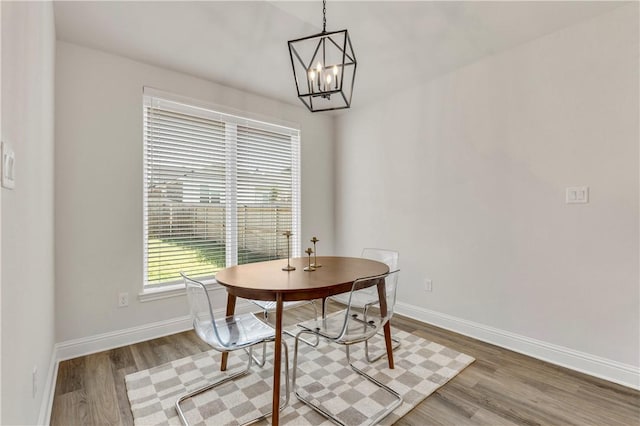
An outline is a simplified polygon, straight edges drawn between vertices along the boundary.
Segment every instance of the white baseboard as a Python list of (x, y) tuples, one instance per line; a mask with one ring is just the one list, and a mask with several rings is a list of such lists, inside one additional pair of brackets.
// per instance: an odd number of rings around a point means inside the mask
[[(185, 331), (192, 328), (192, 321), (189, 315), (171, 319), (115, 331), (54, 344), (51, 361), (42, 401), (38, 424), (45, 425), (50, 423), (51, 414), (59, 362), (70, 359), (141, 342)], [(238, 301), (236, 308), (236, 313), (244, 313), (252, 311), (253, 305), (245, 301)], [(219, 309), (214, 312), (215, 315), (225, 315), (225, 309)]]
[[(513, 333), (405, 303), (397, 302), (396, 313), (436, 326), (558, 365), (632, 388), (640, 390), (640, 368), (537, 340)], [(124, 346), (192, 329), (190, 316), (184, 316), (89, 337), (71, 340), (54, 345), (51, 361), (43, 396), (38, 424), (49, 424), (50, 420), (59, 362), (65, 360)], [(239, 313), (252, 311), (252, 305), (247, 302), (239, 302), (235, 310)], [(215, 315), (224, 315), (224, 309), (215, 311)]]
[(188, 330), (192, 327), (190, 316), (183, 316), (176, 318), (152, 323), (130, 328), (62, 342), (55, 345), (58, 361), (62, 361), (140, 342)]
[(395, 311), (399, 314), (492, 344), (567, 368), (632, 388), (640, 391), (640, 368), (608, 359), (549, 343), (470, 321), (402, 302), (397, 302)]
[[(192, 321), (189, 315), (180, 317), (156, 322), (126, 329), (101, 334), (59, 343), (55, 345), (58, 361), (66, 360), (99, 352), (133, 344), (181, 332), (188, 330), (192, 328)], [(236, 312), (240, 313), (249, 312), (252, 305), (247, 302), (239, 302), (236, 307)], [(214, 312), (214, 315), (225, 315), (225, 309), (219, 309)]]

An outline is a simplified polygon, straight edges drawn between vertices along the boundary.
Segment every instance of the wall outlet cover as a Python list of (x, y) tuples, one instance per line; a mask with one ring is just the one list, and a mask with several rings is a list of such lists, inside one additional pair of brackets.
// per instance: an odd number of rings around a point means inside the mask
[(2, 176), (1, 181), (2, 187), (9, 189), (15, 188), (15, 154), (10, 144), (6, 142), (2, 142), (1, 151), (1, 160)]
[(32, 370), (32, 398), (35, 398), (37, 395), (38, 386), (37, 388), (38, 377), (38, 373), (37, 366), (34, 366)]
[(578, 187), (567, 187), (565, 195), (565, 202), (568, 204), (585, 204), (589, 202), (589, 186), (580, 186)]
[(128, 307), (129, 303), (129, 293), (120, 293), (118, 296), (118, 307)]

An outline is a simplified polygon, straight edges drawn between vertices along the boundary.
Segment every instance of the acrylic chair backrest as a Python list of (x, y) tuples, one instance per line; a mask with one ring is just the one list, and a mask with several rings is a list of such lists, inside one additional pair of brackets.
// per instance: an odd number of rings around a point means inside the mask
[[(399, 261), (399, 253), (396, 251), (386, 249), (370, 248), (364, 248), (361, 255), (364, 258), (379, 261), (386, 264), (389, 268), (389, 271), (394, 271), (399, 269), (398, 265)], [(375, 286), (368, 289), (360, 291), (360, 295), (354, 302), (365, 304), (372, 303), (366, 299), (377, 299), (377, 292)]]
[[(371, 337), (391, 319), (394, 313), (396, 301), (397, 285), (400, 270), (393, 270), (386, 274), (369, 277), (365, 277), (354, 281), (345, 312), (344, 321), (335, 339), (341, 341), (364, 341)], [(371, 295), (372, 288), (377, 294), (377, 284), (380, 280), (384, 280), (386, 309), (386, 313), (383, 316), (379, 305), (375, 308), (367, 308), (357, 303), (352, 303), (359, 299), (358, 292), (366, 292)], [(361, 323), (361, 327), (350, 327), (354, 319)]]
[(225, 346), (219, 336), (209, 296), (205, 286), (200, 282), (192, 279), (181, 273), (185, 283), (188, 302), (195, 332), (204, 341), (211, 344), (218, 344)]
[(394, 271), (398, 269), (399, 257), (399, 253), (396, 251), (384, 249), (372, 248), (364, 248), (362, 252), (361, 257), (365, 258), (379, 261), (384, 263), (388, 265), (390, 271)]

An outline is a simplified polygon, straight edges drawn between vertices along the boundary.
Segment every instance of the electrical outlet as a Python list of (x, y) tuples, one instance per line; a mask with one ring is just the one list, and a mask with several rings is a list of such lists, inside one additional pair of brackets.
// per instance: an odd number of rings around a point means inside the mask
[(2, 187), (6, 188), (11, 189), (15, 188), (15, 154), (11, 146), (6, 142), (1, 142), (1, 159), (2, 157), (1, 167), (2, 171), (1, 182)]
[(565, 200), (567, 204), (585, 204), (589, 202), (589, 186), (581, 186), (579, 187), (567, 187), (565, 193)]
[(128, 307), (129, 303), (129, 294), (125, 292), (126, 293), (120, 293), (118, 296), (118, 307)]
[(37, 394), (37, 366), (34, 366), (32, 372), (32, 398), (35, 398)]
[(424, 288), (426, 292), (432, 292), (433, 287), (432, 286), (432, 280), (428, 279), (425, 279), (424, 284)]

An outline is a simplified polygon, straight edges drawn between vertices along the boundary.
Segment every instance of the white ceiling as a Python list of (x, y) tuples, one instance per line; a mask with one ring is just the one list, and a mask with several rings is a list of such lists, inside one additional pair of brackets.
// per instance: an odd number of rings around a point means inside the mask
[[(322, 1), (295, 2), (239, 1), (215, 2), (137, 2), (55, 1), (54, 6), (56, 30), (58, 39), (90, 47), (217, 82), (222, 84), (298, 105), (287, 46), (288, 40), (320, 32), (322, 23)], [(586, 1), (496, 2), (359, 1), (349, 2), (329, 0), (327, 6), (327, 31), (348, 28), (358, 63), (352, 106), (356, 107), (386, 95), (398, 88), (410, 87), (475, 61), (484, 56), (507, 49), (618, 7), (623, 3)]]

